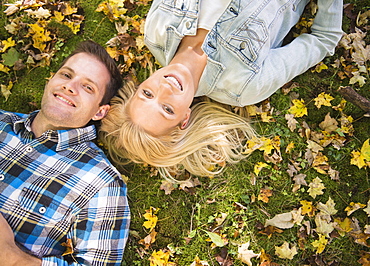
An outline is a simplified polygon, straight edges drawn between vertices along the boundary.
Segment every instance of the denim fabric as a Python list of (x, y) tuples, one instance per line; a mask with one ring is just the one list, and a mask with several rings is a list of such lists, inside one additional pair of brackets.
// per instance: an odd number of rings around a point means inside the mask
[[(208, 34), (202, 48), (209, 58), (201, 78), (196, 96), (205, 95), (219, 102), (237, 106), (243, 106), (260, 102), (270, 96), (283, 85), (319, 62), (325, 57), (333, 54), (336, 46), (342, 36), (342, 20), (343, 0), (318, 0), (318, 12), (315, 18), (311, 34), (302, 34), (287, 45), (281, 46), (283, 40), (290, 30), (298, 21), (309, 0), (232, 0), (225, 12), (221, 15), (213, 28)], [(145, 29), (145, 43), (161, 65), (166, 65), (170, 63), (184, 35), (195, 35), (197, 28), (199, 0), (154, 0), (148, 14)]]

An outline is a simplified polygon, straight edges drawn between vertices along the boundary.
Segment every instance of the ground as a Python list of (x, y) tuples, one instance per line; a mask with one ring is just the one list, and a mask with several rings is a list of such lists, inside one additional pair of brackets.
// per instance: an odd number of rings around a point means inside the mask
[[(366, 1), (347, 1), (343, 29), (348, 34), (355, 34), (355, 25), (363, 34), (357, 33), (362, 42), (352, 42), (346, 50), (343, 45), (337, 47), (335, 55), (324, 59), (321, 64), (298, 77), (266, 101), (253, 107), (251, 121), (261, 137), (262, 146), (255, 146), (253, 142), (249, 143), (251, 154), (247, 159), (235, 165), (230, 165), (222, 175), (213, 177), (192, 178), (187, 184), (168, 184), (149, 166), (131, 164), (119, 169), (126, 178), (132, 215), (130, 234), (122, 265), (248, 265), (248, 257), (241, 249), (249, 242), (248, 248), (252, 265), (370, 265), (369, 239), (370, 235), (369, 176), (369, 151), (370, 117), (353, 102), (343, 102), (343, 97), (338, 91), (339, 86), (351, 86), (358, 94), (370, 100), (369, 69), (369, 24), (366, 13), (370, 6)], [(62, 60), (81, 40), (92, 39), (105, 46), (109, 40), (115, 42), (120, 29), (121, 38), (118, 46), (111, 45), (110, 52), (117, 59), (125, 77), (141, 81), (148, 76), (152, 67), (158, 67), (145, 47), (141, 46), (142, 28), (151, 1), (125, 1), (125, 10), (114, 1), (110, 1), (110, 10), (103, 0), (60, 2), (66, 8), (58, 9), (65, 17), (57, 21), (56, 7), (49, 3), (43, 7), (52, 11), (51, 16), (45, 19), (51, 40), (44, 40), (49, 46), (36, 48), (32, 46), (37, 38), (33, 39), (27, 25), (36, 24), (37, 19), (20, 10), (9, 16), (0, 12), (0, 33), (2, 46), (0, 66), (7, 66), (9, 71), (0, 71), (1, 92), (0, 108), (11, 111), (27, 113), (39, 108), (44, 85)], [(23, 32), (11, 33), (3, 27), (20, 21), (24, 24)], [(34, 62), (28, 61), (30, 49), (37, 54), (49, 55), (51, 60), (33, 57)], [(11, 37), (17, 41), (14, 45), (4, 50), (6, 40)], [(307, 25), (303, 22), (295, 28), (297, 33), (301, 33)], [(81, 26), (78, 30), (72, 27), (69, 20)], [(79, 8), (68, 13), (66, 6)], [(15, 62), (20, 58), (24, 67)], [(39, 7), (27, 7), (37, 12)], [(116, 27), (115, 22), (121, 23), (122, 27)], [(290, 218), (284, 220), (280, 214)], [(1, 5), (1, 11), (8, 7)], [(358, 61), (362, 55), (363, 64)], [(46, 36), (45, 30), (40, 36)], [(261, 254), (258, 258), (252, 254)]]

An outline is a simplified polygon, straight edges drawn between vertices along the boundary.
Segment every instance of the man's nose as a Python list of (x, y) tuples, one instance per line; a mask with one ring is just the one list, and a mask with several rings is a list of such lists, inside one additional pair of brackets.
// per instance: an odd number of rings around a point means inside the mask
[(67, 91), (66, 92), (70, 93), (71, 94), (77, 94), (78, 92), (78, 88), (77, 90), (75, 82), (69, 82), (63, 85), (63, 89)]

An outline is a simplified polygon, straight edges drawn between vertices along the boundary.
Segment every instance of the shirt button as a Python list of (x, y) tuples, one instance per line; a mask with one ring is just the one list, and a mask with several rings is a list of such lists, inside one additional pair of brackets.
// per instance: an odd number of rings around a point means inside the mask
[(187, 29), (190, 29), (192, 27), (192, 23), (189, 21), (187, 21), (185, 25)]
[(27, 153), (28, 152), (29, 153), (33, 151), (33, 148), (29, 146), (26, 148)]
[(40, 207), (39, 209), (39, 213), (44, 214), (46, 212), (46, 208), (44, 207)]
[(0, 174), (0, 181), (3, 181), (5, 178), (6, 177), (2, 174)]

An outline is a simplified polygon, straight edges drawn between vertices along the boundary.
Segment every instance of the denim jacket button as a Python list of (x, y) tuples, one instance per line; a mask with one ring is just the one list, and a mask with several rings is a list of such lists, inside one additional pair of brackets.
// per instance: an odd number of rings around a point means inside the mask
[(187, 21), (185, 25), (187, 29), (190, 29), (192, 27), (192, 23), (189, 21)]
[(0, 181), (3, 181), (5, 178), (6, 177), (2, 174), (0, 174)]
[(247, 46), (245, 41), (244, 41), (240, 43), (240, 49), (243, 50), (247, 47), (245, 46)]
[(29, 153), (33, 151), (33, 148), (29, 146), (26, 148), (27, 153), (28, 152)]

